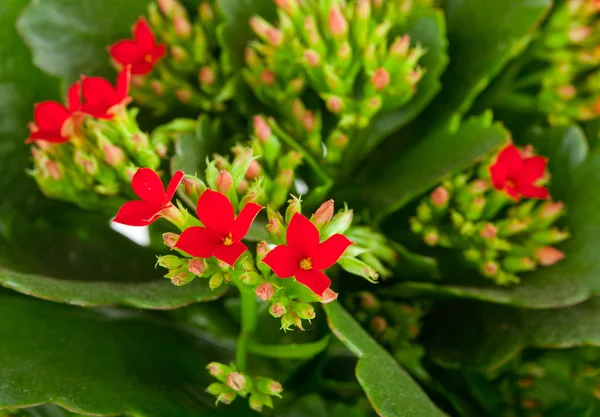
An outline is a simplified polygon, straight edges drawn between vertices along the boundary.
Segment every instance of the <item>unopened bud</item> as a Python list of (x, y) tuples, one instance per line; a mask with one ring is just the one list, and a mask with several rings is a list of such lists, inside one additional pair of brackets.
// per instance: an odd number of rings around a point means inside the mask
[(337, 96), (332, 96), (327, 99), (326, 104), (327, 107), (329, 111), (335, 114), (338, 114), (342, 112), (344, 107), (343, 102), (341, 98)]
[(262, 144), (266, 143), (271, 136), (272, 132), (270, 127), (263, 117), (258, 115), (253, 117), (253, 121), (254, 133), (258, 139)]
[(188, 267), (188, 271), (193, 274), (199, 276), (200, 276), (205, 272), (207, 267), (204, 259), (200, 259), (196, 258), (197, 259), (191, 259), (189, 262)]
[(275, 291), (273, 285), (267, 282), (264, 282), (259, 285), (255, 291), (256, 294), (258, 298), (264, 301), (266, 301), (270, 299), (274, 296)]
[(244, 375), (238, 372), (231, 372), (227, 377), (227, 385), (232, 389), (237, 392), (241, 391), (245, 391), (247, 383), (246, 378)]
[(410, 44), (410, 38), (407, 34), (401, 37), (397, 37), (390, 47), (390, 53), (391, 53), (399, 57), (407, 56), (406, 55), (408, 52)]
[(264, 406), (271, 408), (273, 408), (273, 403), (271, 397), (267, 395), (257, 393), (253, 393), (249, 399), (249, 405), (251, 409), (258, 412), (262, 412)]
[(182, 47), (178, 46), (172, 46), (170, 50), (171, 55), (173, 59), (176, 63), (181, 63), (185, 61), (189, 56), (188, 52)]
[(219, 272), (218, 272), (212, 276), (209, 280), (209, 287), (212, 291), (220, 287), (223, 283), (223, 273)]
[(248, 47), (247, 46), (244, 51), (245, 62), (249, 68), (252, 68), (257, 66), (260, 65), (260, 60), (258, 56), (254, 50)]
[(577, 94), (576, 88), (572, 85), (565, 85), (557, 88), (556, 91), (559, 97), (564, 100), (569, 100), (576, 96), (576, 92)]
[(436, 207), (441, 208), (447, 205), (450, 197), (450, 194), (447, 189), (442, 186), (438, 186), (430, 195), (431, 203)]
[(231, 368), (226, 365), (216, 362), (210, 362), (206, 367), (206, 368), (212, 376), (220, 380), (224, 380), (227, 375), (232, 372)]
[(160, 97), (164, 95), (164, 88), (163, 84), (159, 81), (158, 80), (154, 80), (150, 82), (150, 87), (154, 94)]
[(95, 175), (98, 171), (98, 163), (95, 157), (87, 155), (82, 151), (78, 149), (74, 155), (74, 160), (77, 165), (86, 173), (90, 175)]
[(252, 160), (249, 165), (245, 175), (246, 178), (251, 180), (254, 179), (258, 178), (261, 174), (261, 167), (259, 163), (255, 160)]
[(281, 45), (283, 40), (283, 36), (282, 32), (275, 28), (268, 28), (266, 32), (266, 37), (268, 41), (271, 45), (276, 46), (276, 47)]
[(207, 188), (203, 181), (194, 176), (186, 175), (182, 181), (184, 192), (194, 203), (198, 201), (199, 198), (202, 194)]
[(303, 115), (301, 120), (303, 125), (307, 132), (312, 132), (315, 128), (317, 120), (313, 112), (309, 110), (306, 110)]
[(492, 261), (486, 261), (482, 266), (482, 274), (488, 277), (492, 277), (494, 276), (498, 273), (499, 269), (499, 266), (496, 262)]
[(256, 386), (259, 391), (264, 394), (269, 395), (276, 396), (280, 397), (280, 394), (283, 390), (282, 385), (278, 382), (274, 380), (267, 378), (262, 377), (258, 377), (256, 380)]
[(210, 394), (216, 396), (220, 395), (223, 391), (224, 387), (223, 384), (215, 382), (211, 384), (207, 387), (205, 391)]
[(345, 149), (348, 144), (349, 140), (348, 136), (345, 134), (341, 132), (337, 131), (338, 132), (334, 132), (330, 138), (330, 145), (337, 149), (341, 150)]
[(221, 170), (217, 178), (216, 182), (216, 186), (219, 192), (226, 194), (233, 184), (233, 179), (231, 175), (228, 171), (224, 170)]
[(346, 34), (348, 30), (348, 24), (345, 18), (338, 8), (339, 7), (334, 7), (329, 11), (328, 22), (328, 27), (330, 31), (334, 38), (343, 38)]
[(172, 249), (177, 243), (178, 240), (180, 236), (178, 234), (169, 232), (163, 234), (163, 243), (168, 247)]
[(110, 144), (104, 144), (102, 148), (104, 155), (105, 160), (109, 165), (114, 167), (118, 167), (122, 166), (125, 162), (125, 155), (122, 149), (114, 145)]
[(176, 34), (182, 39), (187, 39), (191, 36), (192, 30), (190, 23), (186, 16), (175, 16), (173, 20), (173, 24)]
[(311, 67), (315, 68), (319, 66), (321, 59), (321, 57), (319, 53), (311, 49), (304, 51), (304, 57), (305, 59)]
[(316, 211), (312, 217), (311, 221), (315, 226), (320, 227), (324, 225), (329, 222), (332, 218), (334, 213), (334, 200), (328, 200), (321, 205)]
[(369, 325), (372, 331), (378, 334), (380, 334), (384, 332), (388, 327), (388, 324), (384, 317), (379, 316), (375, 316), (370, 322)]
[(347, 231), (352, 223), (353, 217), (353, 210), (345, 210), (338, 213), (325, 225), (321, 231), (321, 238), (326, 239), (331, 236), (335, 234), (342, 234)]
[(390, 76), (388, 71), (383, 68), (378, 68), (371, 77), (371, 82), (377, 91), (380, 91), (384, 89), (389, 85), (390, 81)]
[(227, 405), (231, 404), (231, 403), (237, 396), (234, 392), (228, 389), (224, 391), (217, 397), (217, 403), (222, 403)]
[(564, 259), (564, 253), (556, 248), (548, 246), (543, 247), (536, 250), (536, 256), (540, 264), (544, 266), (550, 266), (555, 264), (563, 259)]
[(178, 268), (182, 266), (184, 262), (182, 259), (177, 256), (173, 255), (165, 255), (167, 256), (162, 256), (158, 257), (158, 259), (157, 264), (164, 268), (171, 270)]
[(256, 250), (258, 261), (258, 262), (262, 261), (262, 260), (270, 250), (270, 249), (266, 241), (261, 241), (257, 246), (257, 252)]
[(314, 319), (316, 315), (313, 306), (307, 303), (297, 303), (294, 307), (295, 312), (301, 319), (310, 320)]
[(261, 72), (260, 78), (261, 82), (267, 85), (267, 86), (271, 86), (274, 84), (275, 80), (275, 74), (269, 70), (266, 69)]
[(192, 91), (186, 88), (181, 88), (177, 90), (176, 89), (175, 95), (176, 97), (180, 102), (184, 104), (188, 104), (190, 101), (193, 95)]
[(260, 275), (256, 272), (252, 271), (247, 271), (240, 275), (240, 280), (243, 284), (251, 286), (258, 284), (262, 279)]
[(588, 26), (579, 26), (581, 27), (576, 27), (569, 30), (568, 36), (571, 41), (575, 43), (577, 43), (581, 42), (591, 35), (593, 32), (592, 28)]
[(494, 225), (490, 223), (486, 223), (480, 230), (479, 232), (480, 236), (484, 239), (492, 239), (496, 237), (498, 233), (498, 228)]
[(211, 67), (205, 66), (200, 69), (198, 76), (199, 81), (201, 85), (206, 86), (211, 86), (215, 83), (216, 79), (216, 75), (214, 70)]
[(524, 272), (534, 270), (537, 264), (531, 258), (525, 257), (508, 257), (502, 260), (502, 265), (503, 269), (509, 272), (515, 273), (518, 272)]
[(539, 209), (537, 213), (540, 218), (546, 220), (555, 219), (559, 217), (562, 213), (564, 209), (564, 203), (560, 202), (543, 202)]
[(424, 242), (429, 246), (436, 246), (439, 240), (439, 235), (437, 231), (432, 229), (425, 231), (423, 238)]
[(329, 288), (324, 291), (324, 292), (321, 297), (321, 302), (322, 304), (326, 304), (331, 302), (337, 299), (338, 295), (339, 294), (335, 292)]
[(282, 302), (278, 301), (271, 305), (269, 309), (269, 313), (274, 317), (277, 318), (281, 317), (286, 313), (287, 309), (285, 305)]

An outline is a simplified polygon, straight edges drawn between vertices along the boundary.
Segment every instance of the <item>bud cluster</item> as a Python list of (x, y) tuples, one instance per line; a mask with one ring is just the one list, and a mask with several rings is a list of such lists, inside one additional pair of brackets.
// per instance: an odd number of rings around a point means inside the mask
[[(245, 78), (259, 99), (288, 122), (284, 127), (298, 137), (303, 138), (307, 148), (317, 157), (322, 156), (321, 142), (327, 145), (327, 161), (338, 161), (352, 134), (368, 125), (375, 114), (402, 106), (411, 99), (424, 72), (417, 64), (425, 52), (419, 45), (412, 45), (408, 35), (396, 36), (394, 30), (406, 20), (412, 9), (413, 2), (404, 0), (387, 2), (364, 0), (349, 2), (338, 0), (313, 4), (299, 0), (276, 0), (278, 19), (274, 26), (259, 16), (250, 18), (250, 26), (258, 38), (247, 47), (245, 54), (246, 65)], [(308, 108), (302, 100), (303, 94), (310, 89), (317, 93), (336, 120), (336, 124), (325, 139), (324, 135), (321, 110)]]
[(442, 183), (420, 202), (416, 210), (416, 216), (410, 218), (410, 225), (413, 232), (422, 236), (424, 243), (431, 247), (440, 247), (460, 251), (464, 260), (468, 266), (476, 268), (480, 274), (500, 285), (508, 285), (520, 282), (518, 274), (534, 270), (539, 266), (550, 266), (563, 259), (564, 254), (553, 246), (568, 238), (570, 234), (553, 225), (565, 212), (564, 203), (554, 201), (541, 201), (530, 199), (518, 202), (508, 197), (504, 191), (495, 189), (490, 180), (488, 160), (471, 172), (461, 173)]
[(280, 383), (274, 380), (263, 377), (251, 377), (245, 373), (238, 371), (234, 364), (227, 365), (216, 362), (212, 362), (207, 367), (209, 373), (219, 381), (211, 384), (207, 387), (206, 392), (216, 397), (216, 403), (222, 403), (228, 405), (238, 397), (248, 398), (250, 408), (256, 411), (261, 412), (265, 406), (269, 408), (273, 408), (273, 402), (272, 397), (276, 397), (281, 398), (281, 393), (283, 389)]
[[(158, 115), (179, 104), (207, 112), (219, 112), (227, 109), (227, 104), (234, 96), (235, 80), (230, 73), (224, 70), (223, 59), (217, 40), (217, 27), (222, 23), (223, 19), (216, 2), (205, 0), (201, 1), (192, 19), (184, 6), (176, 0), (158, 0), (149, 4), (147, 15), (149, 24), (158, 43), (165, 46), (165, 57), (152, 64), (152, 70), (144, 74), (135, 75), (132, 80), (133, 84), (132, 95), (138, 104), (152, 108)], [(113, 61), (116, 67), (120, 67), (119, 62)]]

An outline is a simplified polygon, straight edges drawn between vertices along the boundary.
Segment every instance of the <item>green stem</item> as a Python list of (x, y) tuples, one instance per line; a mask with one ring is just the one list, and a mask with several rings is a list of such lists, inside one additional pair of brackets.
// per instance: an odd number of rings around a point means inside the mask
[(247, 287), (240, 283), (236, 283), (240, 292), (241, 304), (241, 323), (242, 321), (241, 331), (238, 337), (236, 348), (236, 366), (240, 371), (245, 372), (247, 367), (248, 345), (251, 338), (257, 326), (258, 318), (258, 304), (255, 293)]
[(507, 92), (497, 96), (493, 102), (494, 105), (499, 107), (506, 108), (510, 109), (514, 111), (519, 111), (531, 113), (537, 113), (539, 110), (538, 103), (535, 97), (526, 94), (511, 92)]

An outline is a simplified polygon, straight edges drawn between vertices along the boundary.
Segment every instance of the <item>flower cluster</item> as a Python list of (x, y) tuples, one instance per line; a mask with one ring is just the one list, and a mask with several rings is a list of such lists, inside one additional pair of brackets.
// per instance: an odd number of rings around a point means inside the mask
[(158, 168), (160, 161), (160, 147), (153, 145), (146, 134), (140, 130), (135, 120), (136, 109), (127, 110), (129, 102), (130, 66), (120, 72), (115, 86), (105, 79), (98, 77), (83, 77), (69, 88), (66, 107), (55, 101), (47, 101), (37, 104), (34, 113), (34, 122), (30, 124), (30, 135), (26, 143), (31, 143), (34, 166), (32, 173), (45, 195), (72, 202), (86, 208), (95, 208), (104, 206), (103, 196), (129, 195), (128, 185), (138, 167)]
[[(260, 40), (250, 44), (245, 53), (246, 64), (245, 77), (258, 98), (286, 121), (284, 128), (301, 137), (309, 150), (319, 158), (322, 154), (322, 141), (327, 145), (327, 161), (338, 162), (342, 152), (353, 134), (367, 126), (375, 114), (405, 105), (411, 98), (424, 71), (416, 65), (424, 52), (419, 46), (411, 48), (409, 36), (395, 36), (395, 34), (412, 10), (412, 2), (385, 2), (365, 0), (354, 2), (336, 1), (313, 4), (296, 0), (277, 0), (278, 24), (273, 25), (257, 15), (250, 19), (250, 25)], [(304, 92), (312, 90), (320, 96), (329, 112), (333, 114), (336, 123), (329, 133), (324, 132), (321, 110), (308, 108), (303, 101)]]
[(237, 370), (234, 364), (227, 365), (215, 362), (211, 362), (207, 367), (209, 373), (219, 381), (211, 384), (206, 390), (210, 394), (216, 396), (216, 403), (229, 404), (239, 396), (243, 398), (248, 397), (250, 408), (256, 411), (261, 412), (265, 406), (269, 408), (273, 408), (272, 396), (281, 398), (280, 392), (284, 391), (280, 383), (269, 378), (261, 377), (251, 378), (246, 374)]
[(132, 39), (120, 40), (108, 49), (114, 65), (118, 69), (130, 65), (132, 69), (132, 95), (136, 102), (144, 106), (153, 108), (155, 112), (160, 114), (180, 104), (207, 112), (216, 112), (226, 110), (228, 101), (234, 96), (235, 80), (224, 68), (217, 41), (217, 28), (221, 18), (216, 4), (206, 1), (200, 2), (195, 19), (191, 19), (186, 10), (177, 0), (160, 0), (155, 3), (151, 2), (148, 7), (148, 18), (142, 17), (136, 22), (132, 30)]
[(501, 285), (519, 283), (518, 273), (534, 270), (538, 266), (550, 266), (564, 258), (563, 253), (552, 246), (568, 238), (568, 233), (552, 225), (564, 214), (564, 203), (552, 201), (539, 201), (551, 198), (544, 185), (547, 181), (546, 159), (534, 155), (531, 146), (520, 150), (511, 144), (504, 148), (491, 163), (483, 163), (472, 173), (462, 173), (444, 182), (419, 204), (416, 216), (410, 219), (412, 231), (422, 236), (425, 243), (433, 248), (437, 246), (461, 251), (466, 264), (476, 267), (481, 274)]

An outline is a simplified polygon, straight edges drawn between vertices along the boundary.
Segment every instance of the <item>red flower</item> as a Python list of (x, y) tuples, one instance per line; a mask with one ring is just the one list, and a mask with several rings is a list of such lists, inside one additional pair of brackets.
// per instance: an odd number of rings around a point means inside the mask
[(82, 77), (82, 92), (84, 101), (81, 107), (81, 110), (93, 117), (100, 119), (111, 119), (119, 112), (120, 108), (125, 107), (132, 99), (128, 96), (131, 74), (130, 67), (128, 66), (119, 73), (116, 84), (116, 88), (111, 85), (106, 79), (98, 77)]
[(337, 262), (347, 248), (353, 243), (343, 235), (337, 233), (321, 243), (318, 229), (303, 215), (296, 213), (289, 224), (286, 235), (287, 246), (283, 245), (278, 246), (269, 252), (263, 260), (274, 272), (280, 278), (286, 278), (295, 277), (297, 281), (303, 284), (320, 297), (329, 288), (331, 280), (321, 271), (330, 267)]
[(196, 226), (186, 229), (179, 238), (175, 247), (194, 257), (209, 258), (213, 256), (219, 260), (233, 266), (237, 260), (248, 248), (241, 241), (247, 233), (256, 216), (263, 207), (254, 203), (247, 203), (236, 218), (232, 204), (226, 196), (213, 190), (207, 189), (200, 197), (197, 204), (197, 211), (198, 217), (205, 227)]
[(34, 122), (29, 125), (31, 134), (25, 143), (29, 143), (38, 140), (43, 140), (55, 143), (63, 143), (69, 140), (69, 136), (72, 126), (72, 117), (80, 108), (80, 83), (77, 82), (69, 88), (67, 96), (68, 105), (66, 107), (59, 103), (54, 101), (45, 101), (37, 104), (34, 110)]
[(519, 202), (520, 196), (528, 198), (543, 199), (549, 198), (549, 192), (545, 187), (534, 184), (543, 177), (547, 162), (545, 158), (538, 156), (524, 157), (515, 146), (512, 144), (504, 148), (497, 157), (496, 162), (490, 166), (490, 175), (495, 188), (499, 190), (505, 190), (510, 197)]
[(110, 47), (109, 52), (112, 58), (119, 64), (124, 67), (131, 65), (131, 73), (137, 75), (143, 75), (148, 73), (152, 70), (154, 65), (166, 54), (166, 46), (163, 44), (158, 45), (151, 28), (142, 16), (135, 24), (132, 31), (134, 39), (121, 40)]
[(164, 186), (159, 177), (154, 171), (148, 168), (140, 168), (133, 177), (132, 182), (132, 187), (134, 191), (141, 199), (125, 203), (120, 209), (115, 217), (114, 222), (132, 226), (145, 226), (150, 224), (159, 218), (163, 212), (169, 209), (173, 206), (171, 201), (185, 174), (181, 171), (177, 171), (173, 176), (165, 192)]

